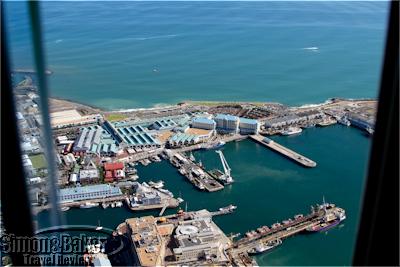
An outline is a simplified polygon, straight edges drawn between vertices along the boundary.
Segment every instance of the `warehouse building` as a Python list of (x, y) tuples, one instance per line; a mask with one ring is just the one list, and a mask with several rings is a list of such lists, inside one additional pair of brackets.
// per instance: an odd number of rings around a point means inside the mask
[(238, 132), (239, 124), (239, 119), (237, 116), (233, 116), (228, 114), (217, 114), (214, 119), (216, 123), (216, 128), (218, 132), (223, 133), (236, 133)]
[(86, 200), (120, 196), (123, 195), (119, 187), (116, 187), (105, 184), (99, 184), (101, 185), (79, 186), (77, 187), (60, 189), (59, 196), (59, 203), (67, 203), (77, 201), (81, 201)]
[(127, 123), (123, 122), (113, 124), (107, 121), (103, 124), (108, 132), (113, 135), (114, 139), (120, 143), (118, 144), (122, 144), (128, 147), (134, 148), (138, 147), (139, 148), (157, 148), (161, 146), (159, 142), (148, 133), (142, 126), (138, 125), (131, 125)]

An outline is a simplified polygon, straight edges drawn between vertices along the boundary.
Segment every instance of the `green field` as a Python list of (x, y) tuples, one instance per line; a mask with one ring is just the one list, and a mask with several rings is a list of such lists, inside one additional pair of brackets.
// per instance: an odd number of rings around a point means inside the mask
[(29, 157), (32, 162), (33, 167), (36, 169), (41, 169), (46, 168), (46, 162), (45, 158), (43, 154), (36, 154), (38, 155), (33, 155), (29, 156)]
[(106, 119), (109, 121), (117, 121), (126, 119), (128, 117), (125, 114), (117, 113), (106, 114)]

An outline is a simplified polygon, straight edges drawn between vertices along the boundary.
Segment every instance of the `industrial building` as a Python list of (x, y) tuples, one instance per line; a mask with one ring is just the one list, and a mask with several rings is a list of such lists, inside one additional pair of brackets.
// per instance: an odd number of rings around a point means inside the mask
[(76, 140), (74, 146), (73, 151), (76, 153), (88, 153), (97, 154), (101, 156), (114, 156), (118, 153), (119, 149), (116, 141), (111, 134), (106, 131), (107, 130), (100, 126), (96, 125), (97, 126), (93, 126), (82, 128), (80, 134)]
[(196, 117), (195, 119), (194, 117), (191, 124), (192, 128), (195, 128), (209, 130), (215, 130), (216, 126), (216, 122), (213, 120), (208, 118), (202, 117)]
[(70, 202), (88, 200), (93, 199), (97, 199), (109, 197), (121, 196), (122, 194), (120, 188), (105, 184), (101, 184), (99, 185), (81, 186), (69, 188), (60, 189), (59, 196), (59, 203), (66, 203)]
[(141, 126), (139, 125), (134, 125), (124, 122), (120, 122), (112, 123), (107, 121), (103, 124), (107, 131), (113, 135), (114, 139), (128, 147), (135, 148), (137, 147), (142, 148), (150, 148), (155, 147), (157, 148), (161, 146), (159, 142)]
[(177, 123), (171, 119), (167, 118), (165, 119), (163, 119), (157, 120), (151, 124), (148, 128), (150, 129), (163, 130), (168, 130), (172, 129), (177, 126)]
[(259, 123), (258, 121), (254, 119), (240, 118), (239, 123), (239, 130), (241, 134), (257, 134), (259, 130)]
[(239, 124), (239, 119), (237, 116), (233, 116), (228, 114), (217, 114), (214, 119), (216, 123), (216, 128), (218, 132), (223, 133), (236, 133), (238, 132)]

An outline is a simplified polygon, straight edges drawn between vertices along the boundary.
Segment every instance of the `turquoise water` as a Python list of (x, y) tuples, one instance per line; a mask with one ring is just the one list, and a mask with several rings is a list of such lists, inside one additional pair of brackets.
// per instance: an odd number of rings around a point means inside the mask
[[(258, 265), (350, 265), (358, 218), (360, 199), (368, 157), (370, 139), (366, 137), (358, 129), (338, 125), (326, 128), (306, 129), (301, 135), (289, 137), (273, 137), (274, 140), (316, 161), (318, 166), (312, 169), (304, 168), (250, 140), (228, 143), (222, 151), (231, 167), (235, 183), (222, 191), (211, 193), (198, 191), (166, 161), (151, 164), (145, 167), (139, 166), (139, 181), (165, 180), (165, 187), (188, 202), (188, 210), (195, 210), (205, 208), (212, 210), (231, 204), (239, 206), (234, 214), (214, 218), (227, 235), (232, 232), (243, 234), (247, 231), (263, 225), (269, 225), (301, 213), (308, 213), (310, 205), (322, 202), (322, 197), (347, 210), (347, 219), (343, 224), (327, 232), (308, 235), (301, 235), (285, 240), (282, 246), (271, 252), (257, 257)], [(97, 225), (99, 218), (103, 226), (114, 228), (126, 218), (148, 214), (157, 216), (159, 211), (151, 212), (132, 212), (125, 208), (104, 210), (96, 209), (72, 209), (65, 213), (68, 223)], [(208, 168), (222, 168), (217, 154), (213, 151), (199, 151), (193, 154)], [(48, 213), (41, 213), (39, 220), (45, 227)], [(166, 213), (176, 212), (175, 208)]]
[[(375, 97), (379, 77), (388, 6), (387, 2), (328, 2), (144, 2), (41, 2), (48, 67), (55, 72), (50, 78), (51, 95), (74, 100), (109, 109), (134, 108), (176, 103), (183, 100), (276, 101), (291, 105), (321, 102), (331, 97)], [(31, 51), (26, 16), (25, 3), (12, 3), (6, 4), (14, 65), (18, 67), (29, 67), (31, 63)], [(319, 47), (318, 52), (303, 49), (308, 47)]]

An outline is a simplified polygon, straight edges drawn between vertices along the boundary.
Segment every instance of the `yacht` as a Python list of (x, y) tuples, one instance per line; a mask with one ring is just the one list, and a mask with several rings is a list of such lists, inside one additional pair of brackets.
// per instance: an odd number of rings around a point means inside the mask
[(159, 189), (163, 187), (164, 187), (164, 182), (161, 180), (157, 182), (154, 182), (150, 181), (149, 184), (151, 186), (154, 188)]
[(97, 203), (87, 202), (84, 204), (80, 205), (80, 208), (91, 208), (96, 207), (100, 204)]
[(267, 243), (266, 244), (260, 243), (254, 248), (248, 251), (249, 255), (254, 255), (263, 253), (272, 249), (282, 244), (282, 240), (280, 239), (275, 239), (277, 240), (270, 241)]
[(302, 129), (301, 128), (293, 127), (289, 127), (288, 129), (281, 132), (281, 135), (285, 135), (286, 136), (298, 134), (302, 132)]

